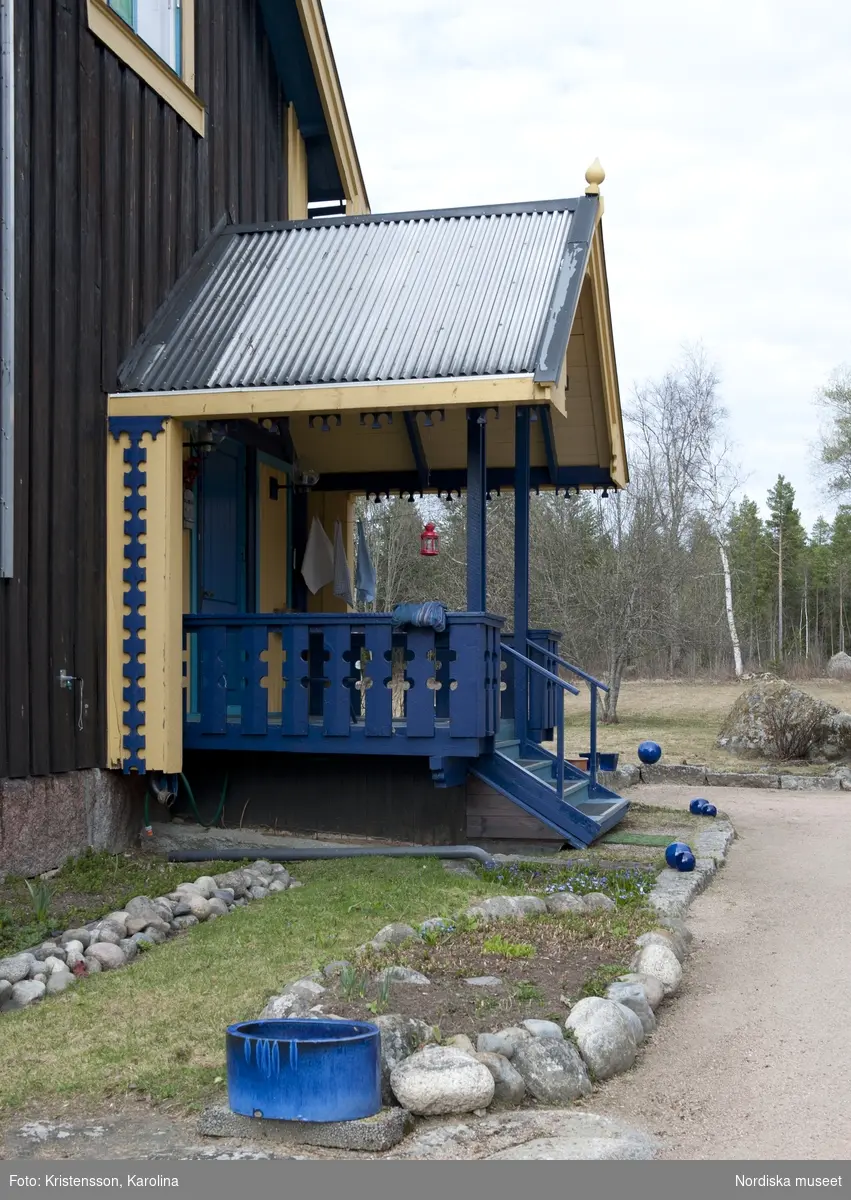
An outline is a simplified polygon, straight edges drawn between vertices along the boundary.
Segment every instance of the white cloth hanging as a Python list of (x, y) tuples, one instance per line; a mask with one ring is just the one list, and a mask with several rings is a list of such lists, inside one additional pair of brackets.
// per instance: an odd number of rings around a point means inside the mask
[(354, 607), (354, 598), (352, 589), (351, 574), (345, 548), (341, 523), (338, 519), (335, 523), (334, 542), (334, 559), (333, 563), (334, 575), (334, 595), (344, 599), (349, 607)]
[(335, 575), (333, 546), (318, 518), (314, 517), (311, 526), (301, 570), (302, 575), (308, 588), (312, 594), (316, 594), (325, 586), (334, 581)]

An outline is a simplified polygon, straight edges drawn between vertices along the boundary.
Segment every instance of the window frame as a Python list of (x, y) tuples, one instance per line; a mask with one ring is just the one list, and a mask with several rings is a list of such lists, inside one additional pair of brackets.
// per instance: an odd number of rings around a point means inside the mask
[(178, 74), (132, 28), (105, 0), (86, 0), (89, 31), (104, 44), (183, 118), (199, 136), (206, 136), (206, 108), (195, 92), (195, 0), (180, 0), (180, 32), (179, 61), (182, 74)]

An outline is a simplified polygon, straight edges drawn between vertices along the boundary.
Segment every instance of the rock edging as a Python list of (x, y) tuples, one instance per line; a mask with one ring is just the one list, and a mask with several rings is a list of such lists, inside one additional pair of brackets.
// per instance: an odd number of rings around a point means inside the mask
[(259, 859), (248, 867), (229, 871), (215, 877), (205, 876), (178, 884), (174, 891), (157, 899), (139, 895), (129, 900), (124, 909), (65, 932), (37, 947), (0, 959), (0, 1014), (24, 1009), (50, 995), (60, 993), (86, 976), (125, 967), (142, 951), (161, 944), (197, 924), (222, 917), (251, 902), (300, 885), (282, 865)]
[(659, 764), (638, 766), (627, 764), (610, 773), (598, 774), (599, 783), (618, 791), (642, 784), (688, 784), (696, 788), (707, 787), (740, 787), (781, 790), (851, 791), (851, 767), (834, 768), (833, 773), (822, 775), (799, 775), (788, 772), (763, 770), (750, 772), (733, 770), (728, 771), (697, 764)]

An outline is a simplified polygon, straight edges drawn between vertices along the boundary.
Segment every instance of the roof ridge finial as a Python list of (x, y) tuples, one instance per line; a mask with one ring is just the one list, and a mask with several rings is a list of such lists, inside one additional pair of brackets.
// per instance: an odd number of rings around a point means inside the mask
[(599, 195), (600, 191), (600, 185), (604, 182), (606, 175), (599, 158), (595, 158), (594, 162), (589, 166), (585, 174), (587, 185), (585, 195)]

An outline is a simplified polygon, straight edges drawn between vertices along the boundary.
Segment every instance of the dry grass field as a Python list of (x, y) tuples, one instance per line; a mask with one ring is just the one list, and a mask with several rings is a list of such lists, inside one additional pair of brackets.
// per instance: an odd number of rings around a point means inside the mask
[[(753, 770), (764, 764), (764, 760), (740, 759), (716, 747), (715, 741), (726, 716), (738, 696), (751, 685), (731, 683), (695, 683), (661, 680), (624, 682), (618, 709), (620, 721), (616, 726), (599, 726), (599, 750), (620, 752), (623, 762), (637, 762), (637, 746), (644, 738), (656, 741), (663, 747), (663, 762), (697, 764), (729, 769)], [(586, 690), (579, 696), (567, 700), (566, 751), (568, 755), (588, 751), (589, 696)], [(845, 711), (851, 711), (851, 683), (827, 679), (814, 679), (793, 685)], [(825, 769), (789, 764), (782, 769), (804, 773)]]

